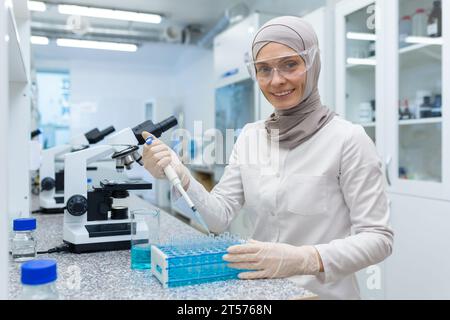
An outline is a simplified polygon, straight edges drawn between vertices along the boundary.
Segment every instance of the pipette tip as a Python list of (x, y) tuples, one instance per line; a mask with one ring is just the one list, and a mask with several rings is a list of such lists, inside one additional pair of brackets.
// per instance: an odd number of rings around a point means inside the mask
[(202, 226), (205, 230), (209, 236), (210, 232), (209, 229), (201, 216), (198, 212), (195, 206), (192, 206), (191, 209), (194, 213), (197, 219), (198, 219)]

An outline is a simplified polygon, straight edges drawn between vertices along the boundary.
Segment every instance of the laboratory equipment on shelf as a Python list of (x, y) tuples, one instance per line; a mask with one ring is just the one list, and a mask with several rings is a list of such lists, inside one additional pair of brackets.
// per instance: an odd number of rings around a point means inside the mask
[(409, 120), (415, 118), (414, 114), (412, 113), (410, 108), (408, 99), (407, 99), (400, 101), (399, 112), (399, 119), (402, 120)]
[(55, 260), (51, 259), (41, 259), (27, 262), (21, 265), (21, 275), (22, 291), (18, 298), (21, 300), (59, 300), (59, 295), (56, 287), (57, 275), (57, 264)]
[(374, 115), (373, 114), (373, 110), (371, 102), (361, 102), (359, 108), (359, 122), (363, 124), (372, 122), (373, 120)]
[(433, 8), (428, 18), (427, 29), (427, 35), (430, 37), (441, 37), (442, 35), (442, 14), (441, 1), (434, 1), (433, 4)]
[(442, 95), (440, 94), (436, 94), (434, 98), (434, 101), (432, 109), (432, 117), (441, 117), (442, 115)]
[[(127, 203), (129, 194), (128, 190), (142, 190), (151, 189), (152, 185), (143, 181), (112, 181), (106, 180), (88, 190), (87, 185), (87, 165), (100, 159), (111, 158), (116, 161), (116, 170), (130, 169), (135, 161), (143, 165), (138, 145), (146, 143), (141, 135), (144, 130), (157, 137), (177, 124), (176, 117), (170, 117), (155, 125), (150, 119), (133, 128), (126, 128), (116, 133), (108, 138), (105, 145), (98, 146), (65, 155), (65, 180), (64, 197), (66, 201), (66, 208), (64, 212), (63, 240), (68, 246), (70, 251), (77, 253), (97, 251), (130, 249), (131, 231), (131, 221), (128, 215), (128, 207)], [(144, 239), (147, 235), (145, 231), (147, 227), (143, 225), (136, 228), (143, 233), (135, 235)]]
[(433, 107), (431, 103), (431, 98), (430, 96), (426, 96), (423, 98), (423, 102), (420, 106), (420, 118), (428, 118), (432, 117), (432, 111)]
[[(195, 206), (189, 196), (184, 189), (178, 176), (172, 166), (170, 164), (164, 168), (164, 172), (171, 184), (180, 193), (187, 203), (189, 207), (193, 213), (195, 218), (209, 235), (210, 231), (207, 225), (197, 210)], [(150, 136), (145, 141), (147, 145), (151, 145), (154, 139)]]
[(417, 8), (415, 14), (413, 15), (412, 22), (412, 34), (413, 36), (424, 37), (427, 35), (427, 17), (426, 12), (424, 8)]
[(430, 97), (432, 96), (432, 92), (428, 90), (417, 90), (414, 102), (415, 117), (415, 118), (420, 119), (421, 117), (421, 109), (420, 107), (423, 103), (426, 96)]
[(227, 267), (228, 263), (221, 258), (227, 253), (227, 248), (231, 246), (244, 243), (244, 240), (240, 239), (236, 236), (225, 233), (216, 237), (211, 234), (208, 236), (195, 236), (190, 238), (173, 240), (161, 245), (153, 245), (151, 248), (151, 267), (152, 273), (161, 283), (164, 288), (167, 288), (198, 284), (209, 282), (237, 279), (239, 273), (246, 271)]
[(19, 218), (13, 220), (13, 230), (14, 234), (11, 243), (11, 247), (12, 257), (15, 262), (22, 262), (34, 259), (36, 256), (36, 239), (34, 235), (34, 231), (36, 228), (36, 218)]
[(400, 48), (404, 47), (408, 45), (405, 41), (408, 36), (411, 36), (412, 32), (412, 18), (410, 15), (406, 15), (401, 18), (399, 28), (399, 32)]
[(114, 127), (111, 126), (101, 131), (95, 128), (84, 134), (73, 138), (69, 144), (54, 147), (43, 151), (42, 154), (42, 162), (39, 175), (40, 177), (40, 188), (41, 188), (39, 196), (40, 208), (39, 212), (46, 213), (62, 213), (64, 210), (64, 192), (63, 188), (64, 182), (64, 168), (57, 168), (56, 165), (58, 158), (68, 153), (83, 150), (89, 147), (89, 145), (94, 144), (102, 140), (108, 135), (115, 131)]

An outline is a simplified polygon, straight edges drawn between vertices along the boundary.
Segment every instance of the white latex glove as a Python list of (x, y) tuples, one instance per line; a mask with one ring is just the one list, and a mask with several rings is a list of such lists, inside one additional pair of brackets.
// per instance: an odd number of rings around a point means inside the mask
[(232, 262), (228, 266), (232, 268), (239, 269), (256, 270), (254, 271), (239, 273), (239, 278), (244, 279), (275, 278), (283, 278), (295, 275), (318, 275), (320, 271), (320, 256), (316, 249), (312, 246), (296, 246), (280, 243), (262, 242), (251, 240), (245, 244), (232, 246), (228, 248), (228, 254), (224, 255), (223, 259), (228, 262)]
[(190, 178), (189, 170), (182, 164), (175, 152), (160, 140), (149, 133), (144, 131), (141, 136), (145, 139), (151, 136), (154, 140), (150, 146), (145, 143), (142, 156), (145, 169), (154, 177), (158, 179), (165, 179), (166, 177), (163, 169), (167, 167), (170, 164), (177, 174), (184, 189), (187, 190), (189, 186)]

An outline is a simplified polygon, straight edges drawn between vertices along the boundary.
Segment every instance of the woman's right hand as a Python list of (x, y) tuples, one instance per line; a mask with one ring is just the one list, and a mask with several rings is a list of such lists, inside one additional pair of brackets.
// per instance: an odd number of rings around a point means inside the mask
[(182, 186), (186, 191), (188, 188), (190, 179), (188, 169), (183, 165), (174, 151), (169, 148), (166, 144), (149, 133), (145, 131), (141, 134), (145, 140), (149, 137), (153, 137), (153, 141), (151, 145), (144, 144), (143, 155), (144, 168), (154, 177), (158, 179), (162, 179), (167, 178), (163, 170), (169, 165), (171, 165), (180, 179)]

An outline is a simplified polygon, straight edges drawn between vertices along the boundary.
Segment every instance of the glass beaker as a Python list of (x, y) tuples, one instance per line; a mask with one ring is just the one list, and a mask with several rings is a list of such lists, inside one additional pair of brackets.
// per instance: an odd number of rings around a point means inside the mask
[(151, 245), (157, 245), (160, 241), (160, 236), (159, 232), (160, 226), (160, 210), (156, 208), (152, 209), (136, 209), (131, 211), (131, 269), (151, 269)]

